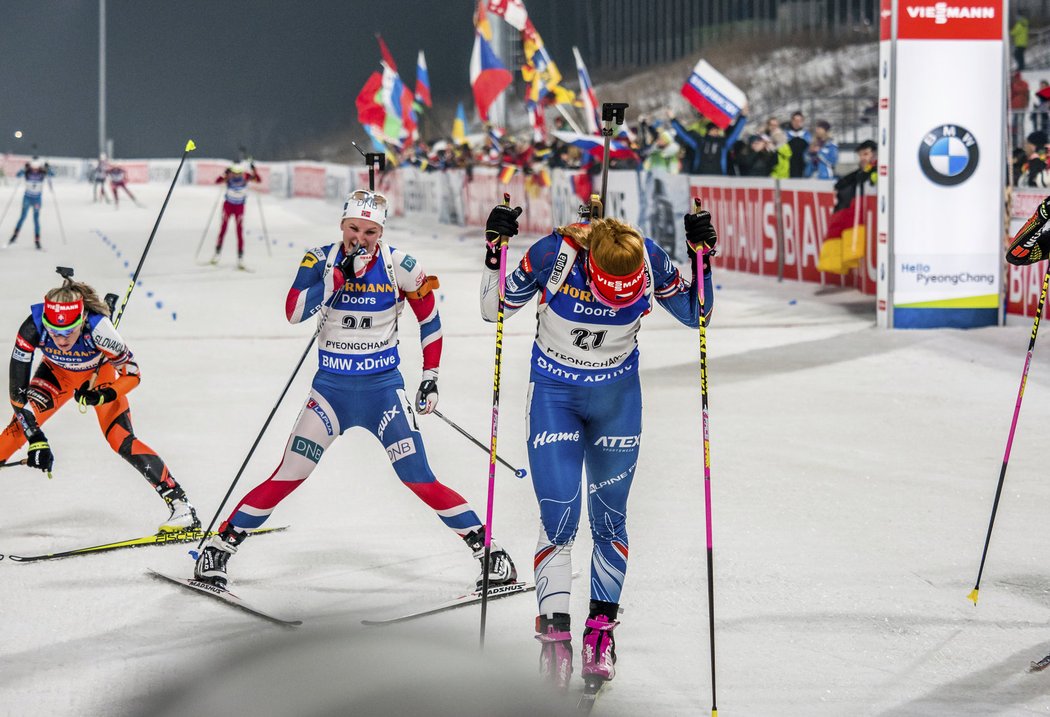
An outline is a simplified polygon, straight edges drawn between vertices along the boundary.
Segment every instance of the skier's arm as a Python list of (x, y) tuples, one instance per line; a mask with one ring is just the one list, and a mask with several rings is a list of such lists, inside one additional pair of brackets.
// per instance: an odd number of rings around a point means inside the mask
[[(330, 305), (337, 289), (345, 282), (343, 274), (336, 266), (326, 277), (325, 271), (327, 258), (325, 249), (319, 248), (309, 251), (304, 255), (295, 278), (286, 298), (286, 318), (291, 323), (299, 323), (311, 317), (324, 305)], [(339, 246), (333, 246), (327, 251), (339, 251)]]
[(92, 332), (92, 340), (96, 347), (116, 371), (116, 377), (112, 382), (98, 385), (94, 388), (103, 394), (107, 402), (127, 394), (139, 385), (141, 377), (138, 365), (133, 359), (133, 355), (109, 318), (104, 318), (97, 323)]
[(28, 404), (28, 394), (34, 353), (41, 337), (31, 315), (22, 324), (17, 334), (9, 368), (9, 397), (16, 419), (22, 430), (27, 436), (38, 428), (35, 416)]
[(396, 250), (391, 253), (400, 296), (404, 297), (415, 315), (420, 327), (420, 337), (422, 350), (424, 378), (428, 377), (427, 372), (432, 372), (431, 378), (436, 379), (442, 351), (442, 330), (436, 297), (434, 290), (440, 287), (437, 277), (429, 276), (412, 256)]
[[(554, 252), (547, 251), (543, 245), (548, 243), (545, 239), (533, 245), (522, 258), (515, 270), (506, 277), (506, 296), (504, 318), (509, 318), (529, 302), (542, 286), (538, 277), (545, 266), (549, 267), (553, 262)], [(498, 286), (498, 253), (494, 268), (488, 260), (482, 274), (481, 289), (481, 309), (483, 319), (488, 322), (497, 321), (499, 295)], [(548, 268), (544, 276), (550, 275)], [(558, 235), (550, 235), (559, 239)]]
[[(688, 280), (682, 276), (679, 270), (671, 261), (664, 250), (653, 242), (647, 240), (646, 245), (653, 269), (654, 289), (653, 295), (661, 306), (683, 324), (695, 328), (699, 327), (698, 263), (696, 255), (691, 252), (691, 276)], [(705, 307), (705, 316), (709, 318), (713, 309), (713, 288), (711, 271), (707, 262), (703, 262), (705, 266), (704, 275)]]

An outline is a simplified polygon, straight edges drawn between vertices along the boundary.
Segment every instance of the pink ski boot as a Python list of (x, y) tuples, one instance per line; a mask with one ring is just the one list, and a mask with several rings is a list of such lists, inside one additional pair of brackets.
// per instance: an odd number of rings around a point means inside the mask
[(615, 675), (615, 642), (612, 631), (619, 623), (614, 618), (618, 613), (618, 604), (592, 600), (590, 610), (591, 616), (587, 619), (583, 636), (582, 659), (583, 663), (582, 674), (585, 681), (590, 682), (595, 680), (610, 681)]
[(542, 615), (537, 618), (536, 628), (537, 632), (536, 639), (541, 642), (540, 666), (540, 674), (543, 679), (552, 683), (557, 691), (567, 692), (573, 669), (572, 665), (573, 657), (571, 644), (570, 615), (562, 613), (554, 613), (552, 618)]

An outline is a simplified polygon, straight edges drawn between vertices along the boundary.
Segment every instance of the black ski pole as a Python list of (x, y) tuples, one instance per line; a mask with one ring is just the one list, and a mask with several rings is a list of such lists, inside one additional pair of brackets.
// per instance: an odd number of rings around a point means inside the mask
[(198, 261), (200, 252), (203, 247), (211, 225), (211, 223), (217, 211), (220, 202), (224, 194), (225, 189), (221, 187), (211, 210), (195, 254), (195, 261)]
[[(145, 260), (153, 242), (171, 196), (180, 174), (188, 153), (197, 149), (195, 144), (191, 138), (186, 144), (175, 174), (147, 242), (118, 309), (114, 312), (111, 320), (114, 327), (118, 326), (140, 274)], [(101, 361), (94, 371), (89, 381), (89, 387), (93, 389), (102, 365)], [(86, 413), (87, 407), (85, 403), (79, 403), (79, 409), (81, 413)]]
[[(487, 452), (488, 448), (471, 434), (459, 426), (435, 408), (432, 413), (442, 420), (481, 449)], [(523, 478), (527, 476), (527, 471), (522, 468), (516, 468), (501, 457), (497, 455), (495, 459), (513, 472), (517, 478)]]
[(177, 169), (167, 193), (146, 245), (142, 253), (120, 306), (112, 321), (114, 327), (118, 326), (139, 276), (158, 229), (188, 153), (197, 149), (195, 144), (191, 138), (186, 144)]
[(66, 237), (58, 205), (57, 195), (54, 190), (50, 175), (47, 175), (47, 183), (52, 195), (53, 201), (55, 207), (56, 215), (60, 229), (60, 233), (63, 244), (67, 243)]
[(625, 120), (625, 110), (630, 106), (626, 103), (602, 103), (602, 133), (604, 140), (604, 149), (602, 157), (601, 186), (600, 197), (603, 207), (606, 201), (607, 180), (610, 157), (610, 147), (614, 129), (613, 125), (622, 126)]
[(9, 198), (5, 206), (2, 214), (0, 214), (0, 226), (6, 217), (9, 210), (17, 193), (19, 188), (17, 184), (12, 187), (12, 189)]
[(22, 459), (18, 461), (12, 461), (0, 463), (0, 468), (5, 468), (19, 466), (23, 466), (27, 464), (27, 459)]
[[(326, 306), (319, 319), (315, 330), (295, 367), (242, 463), (207, 528), (203, 531), (201, 539), (194, 550), (190, 550), (189, 554), (196, 560), (199, 556), (199, 551), (206, 539), (211, 533), (218, 519), (267, 429), (314, 344), (327, 319), (331, 306), (335, 305), (344, 287), (340, 286), (333, 294), (330, 305)], [(381, 168), (385, 165), (385, 156), (369, 154), (365, 156), (370, 163), (369, 167), (370, 189), (374, 190), (374, 167), (370, 162), (375, 161), (379, 163)]]

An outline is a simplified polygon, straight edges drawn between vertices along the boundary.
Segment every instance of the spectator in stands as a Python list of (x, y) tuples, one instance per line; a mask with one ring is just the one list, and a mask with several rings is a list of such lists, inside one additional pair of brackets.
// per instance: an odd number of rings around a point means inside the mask
[(775, 132), (780, 129), (780, 122), (775, 116), (768, 117), (762, 130), (762, 133), (772, 137)]
[(1017, 186), (1028, 187), (1050, 187), (1050, 171), (1048, 171), (1047, 152), (1048, 134), (1042, 131), (1034, 131), (1027, 136), (1023, 149), (1027, 159), (1022, 168), (1020, 180)]
[(875, 186), (877, 182), (877, 144), (872, 140), (866, 140), (857, 146), (858, 169), (838, 179), (834, 186), (836, 194), (836, 204), (833, 211), (838, 211), (849, 207), (858, 192), (858, 187), (866, 194), (868, 185)]
[(1024, 119), (1024, 113), (1028, 110), (1030, 103), (1030, 89), (1028, 84), (1022, 76), (1020, 71), (1015, 71), (1012, 75), (1010, 88), (1011, 128), (1011, 142), (1013, 147), (1021, 144), (1020, 138), (1024, 135), (1023, 123)]
[(770, 137), (772, 146), (776, 156), (776, 160), (770, 176), (775, 179), (785, 179), (791, 177), (792, 149), (784, 130), (777, 128)]
[(650, 170), (660, 170), (675, 174), (680, 171), (679, 155), (680, 147), (674, 140), (668, 130), (662, 129), (657, 131), (654, 143), (649, 147), (644, 166)]
[(1039, 80), (1039, 88), (1035, 93), (1035, 103), (1034, 111), (1031, 116), (1033, 124), (1033, 130), (1037, 130), (1047, 132), (1050, 128), (1050, 121), (1048, 121), (1050, 113), (1050, 83), (1046, 80)]
[(795, 111), (791, 116), (789, 126), (786, 131), (788, 138), (801, 137), (805, 142), (805, 146), (808, 147), (812, 139), (812, 134), (805, 128), (805, 115), (800, 111)]
[(831, 125), (825, 120), (818, 120), (815, 125), (813, 140), (808, 148), (806, 165), (804, 176), (808, 178), (827, 179), (835, 179), (839, 151), (837, 145), (830, 135)]
[(1011, 168), (1012, 186), (1018, 186), (1024, 174), (1025, 165), (1027, 161), (1027, 156), (1023, 148), (1018, 147), (1013, 149), (1012, 154)]
[(1024, 10), (1018, 10), (1016, 20), (1010, 31), (1011, 40), (1014, 47), (1014, 56), (1016, 63), (1016, 69), (1019, 71), (1025, 71), (1025, 55), (1029, 40), (1029, 21)]
[(741, 176), (764, 177), (769, 177), (776, 163), (776, 155), (770, 146), (771, 142), (770, 137), (756, 134), (750, 136), (746, 147), (741, 149), (737, 154), (736, 159), (737, 170)]

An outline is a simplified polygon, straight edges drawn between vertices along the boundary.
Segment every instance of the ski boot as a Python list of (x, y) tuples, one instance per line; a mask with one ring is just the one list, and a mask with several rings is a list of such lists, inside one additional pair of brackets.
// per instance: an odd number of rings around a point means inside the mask
[(236, 268), (241, 271), (246, 271), (247, 269), (245, 265), (242, 257), (238, 256)]
[(38, 251), (42, 249), (40, 241), (40, 236), (38, 235), (34, 237), (34, 241), (35, 247)]
[(573, 669), (573, 656), (571, 643), (570, 616), (564, 613), (555, 613), (550, 617), (543, 615), (538, 616), (536, 622), (537, 639), (541, 644), (539, 671), (542, 679), (552, 684), (557, 691), (567, 692)]
[(219, 263), (220, 257), (220, 251), (217, 250), (212, 258), (209, 263), (212, 265), (216, 265)]
[[(489, 587), (513, 583), (517, 581), (517, 574), (515, 566), (509, 554), (494, 541), (490, 541), (489, 570)], [(473, 552), (473, 556), (480, 561), (481, 571), (476, 581), (476, 589), (480, 591), (483, 587), (485, 572), (484, 528), (482, 527), (464, 536), (464, 540)]]
[(11, 236), (8, 242), (8, 246), (13, 245), (17, 239), (18, 235), (18, 233), (16, 230)]
[(582, 651), (582, 674), (586, 683), (610, 681), (615, 675), (615, 641), (612, 631), (619, 623), (615, 619), (618, 614), (618, 604), (602, 601), (590, 600), (590, 614), (585, 624)]
[(199, 529), (201, 524), (193, 506), (189, 503), (185, 494), (180, 489), (172, 495), (164, 496), (170, 510), (170, 514), (167, 520), (159, 526), (158, 533), (176, 532)]
[(209, 538), (194, 567), (194, 576), (197, 580), (208, 583), (220, 589), (225, 590), (228, 582), (227, 569), (227, 563), (231, 555), (235, 554), (238, 546), (247, 537), (248, 533), (235, 530), (232, 526), (227, 526), (223, 531)]

